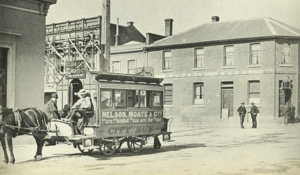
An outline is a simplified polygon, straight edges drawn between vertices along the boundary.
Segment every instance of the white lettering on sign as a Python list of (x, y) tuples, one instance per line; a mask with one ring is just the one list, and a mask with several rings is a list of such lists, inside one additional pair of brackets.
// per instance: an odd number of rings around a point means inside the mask
[(112, 127), (108, 128), (107, 132), (108, 132), (109, 135), (117, 135), (134, 134), (147, 134), (152, 133), (156, 130), (154, 130), (154, 126), (129, 126), (127, 127)]
[(102, 123), (105, 124), (109, 124), (136, 123), (147, 123), (162, 122), (163, 115), (163, 111), (103, 111), (102, 113), (101, 111)]

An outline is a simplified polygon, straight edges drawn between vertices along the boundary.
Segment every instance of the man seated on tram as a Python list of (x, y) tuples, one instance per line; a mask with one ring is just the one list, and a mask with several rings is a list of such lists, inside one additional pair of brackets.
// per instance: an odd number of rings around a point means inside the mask
[[(87, 124), (88, 122), (88, 115), (93, 115), (93, 106), (90, 95), (85, 89), (81, 89), (78, 93), (79, 98), (77, 102), (73, 105), (69, 114), (66, 118), (66, 121), (70, 121), (72, 123), (73, 120), (76, 123), (79, 130), (82, 134), (83, 128), (83, 126)], [(76, 132), (76, 129), (75, 130)]]

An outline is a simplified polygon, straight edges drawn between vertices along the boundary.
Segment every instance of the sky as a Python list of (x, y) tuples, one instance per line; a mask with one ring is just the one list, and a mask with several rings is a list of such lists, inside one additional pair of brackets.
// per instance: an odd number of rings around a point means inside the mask
[[(134, 22), (134, 26), (144, 35), (149, 32), (157, 34), (164, 35), (165, 23), (164, 19), (173, 18), (173, 34), (180, 33), (205, 23), (211, 22), (211, 16), (220, 16), (220, 22), (225, 21), (243, 20), (256, 18), (267, 17), (280, 21), (300, 29), (300, 0), (111, 0), (111, 23), (116, 23), (118, 17), (119, 19), (119, 24), (126, 26), (129, 21)], [(51, 5), (46, 20), (46, 24), (57, 23), (72, 20), (98, 16), (102, 14), (102, 0), (57, 0), (57, 4)]]

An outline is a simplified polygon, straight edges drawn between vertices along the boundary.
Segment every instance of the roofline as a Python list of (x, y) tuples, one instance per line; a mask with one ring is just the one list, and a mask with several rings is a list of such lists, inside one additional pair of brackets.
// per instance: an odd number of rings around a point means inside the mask
[(143, 52), (144, 51), (143, 47), (139, 47), (141, 48), (136, 48), (124, 50), (119, 50), (111, 51), (111, 55), (119, 54), (130, 53), (134, 53)]
[(144, 51), (163, 50), (163, 49), (178, 48), (185, 48), (200, 45), (209, 45), (225, 43), (227, 44), (236, 43), (242, 43), (252, 41), (261, 41), (279, 39), (300, 39), (300, 35), (299, 37), (295, 36), (265, 36), (263, 37), (242, 38), (235, 39), (217, 40), (213, 41), (195, 42), (191, 43), (175, 44), (168, 45), (152, 46), (144, 47)]
[[(164, 38), (153, 43), (153, 44), (157, 44), (174, 37), (188, 32), (198, 28), (200, 28), (206, 25), (210, 25), (224, 23), (228, 23), (241, 21), (254, 20), (260, 20), (258, 19), (264, 20), (270, 31), (274, 36), (278, 36), (278, 35), (271, 24), (270, 25), (270, 21), (271, 21), (276, 24), (281, 26), (281, 27), (286, 28), (285, 26), (282, 26), (282, 24), (278, 24), (283, 22), (281, 22), (276, 20), (269, 17), (256, 17), (256, 18), (242, 19), (233, 20), (221, 21), (213, 23), (211, 22), (207, 22), (189, 29), (178, 33), (168, 37)], [(299, 33), (295, 31), (291, 31), (291, 29), (285, 29), (288, 30), (296, 35), (298, 34), (299, 36)], [(287, 25), (293, 27), (293, 26), (286, 24)], [(156, 47), (157, 46), (153, 46), (151, 47)], [(152, 46), (148, 46), (150, 47)]]

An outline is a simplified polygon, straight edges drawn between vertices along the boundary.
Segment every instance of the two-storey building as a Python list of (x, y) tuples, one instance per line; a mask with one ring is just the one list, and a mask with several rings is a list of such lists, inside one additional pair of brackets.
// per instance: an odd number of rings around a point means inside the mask
[(178, 123), (182, 125), (193, 125), (205, 120), (213, 120), (223, 118), (233, 118), (238, 116), (237, 109), (241, 102), (245, 102), (249, 112), (251, 102), (254, 102), (260, 111), (259, 119), (264, 120), (270, 120), (279, 119), (282, 115), (282, 108), (286, 102), (293, 103), (296, 108), (296, 115), (299, 115), (299, 58), (300, 30), (281, 22), (268, 18), (252, 19), (220, 22), (219, 17), (213, 16), (212, 22), (201, 25), (184, 32), (170, 36), (155, 42), (145, 47), (147, 65), (153, 67), (155, 77), (160, 77), (164, 78), (163, 83), (165, 87), (164, 100), (164, 105), (167, 115), (175, 117)]

